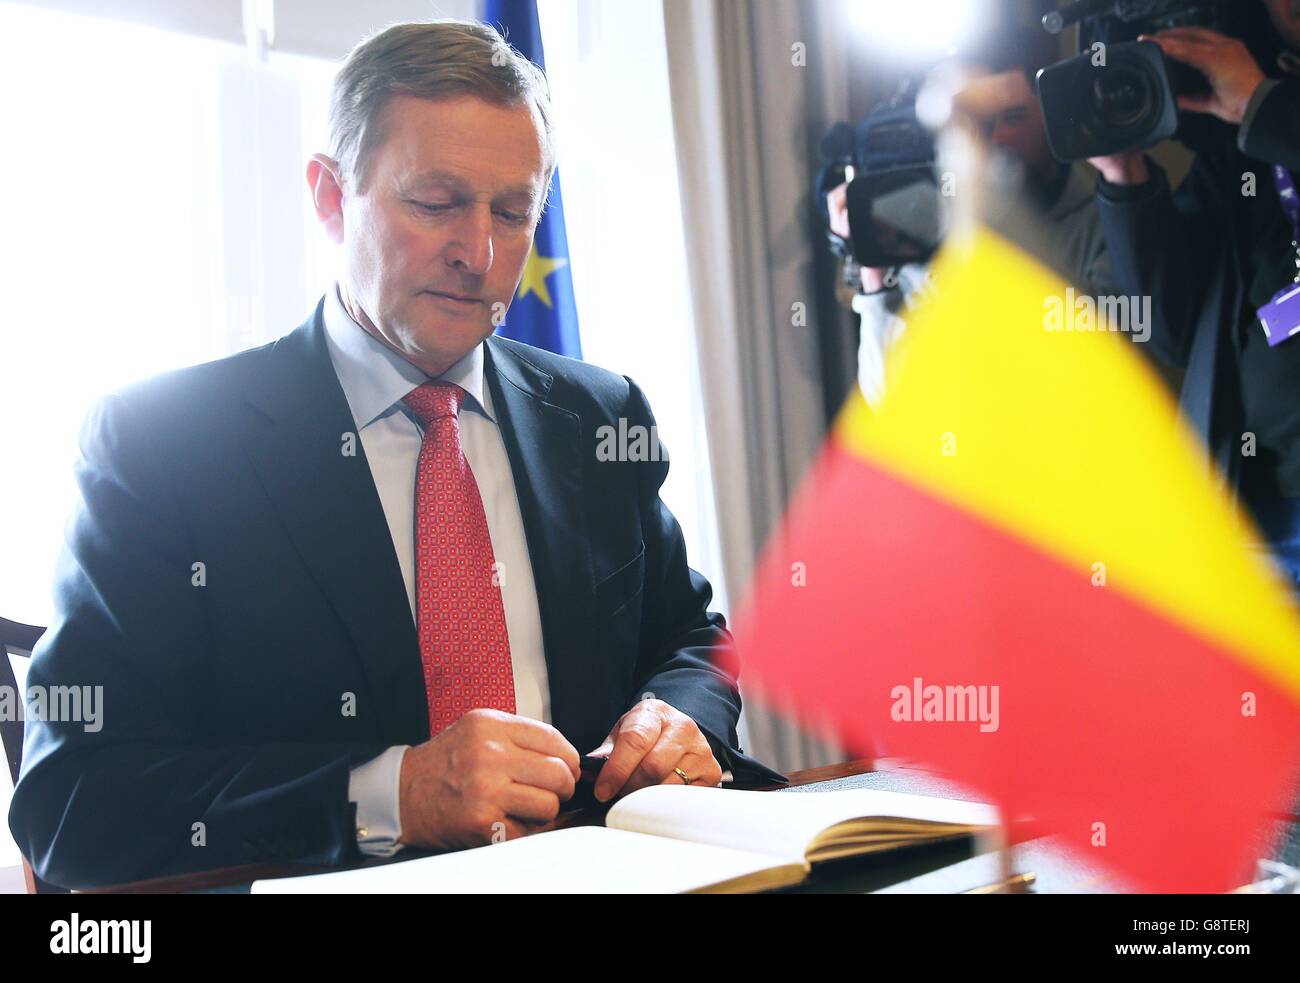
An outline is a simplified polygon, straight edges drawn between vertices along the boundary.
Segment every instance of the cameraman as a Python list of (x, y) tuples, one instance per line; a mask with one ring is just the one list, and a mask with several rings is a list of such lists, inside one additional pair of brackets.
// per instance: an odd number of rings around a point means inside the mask
[(1034, 79), (1038, 71), (1057, 59), (1056, 39), (1038, 28), (1014, 27), (996, 31), (968, 59), (989, 74), (969, 84), (966, 94), (981, 105), (987, 142), (1023, 167), (1022, 193), (1031, 211), (1043, 219), (1042, 256), (1080, 290), (1094, 296), (1110, 295), (1113, 289), (1105, 241), (1095, 200), (1096, 173), (1085, 163), (1063, 164), (1052, 155)]
[[(1056, 59), (1056, 42), (1041, 30), (1014, 25), (990, 34), (990, 39), (961, 59), (981, 76), (968, 87), (979, 107), (970, 107), (983, 123), (985, 139), (1019, 172), (1014, 194), (1022, 195), (1030, 209), (1043, 219), (1041, 240), (1036, 243), (1042, 257), (1083, 291), (1095, 296), (1114, 293), (1095, 195), (1096, 174), (1086, 163), (1062, 164), (1052, 156), (1033, 80), (1038, 70)], [(925, 264), (907, 263), (894, 268), (846, 267), (858, 275), (850, 306), (861, 317), (857, 382), (868, 402), (876, 406), (885, 389), (885, 355), (904, 331), (906, 315), (919, 303), (929, 282)], [(841, 256), (847, 253), (851, 239), (844, 176), (829, 168), (822, 172), (819, 186), (830, 231), (839, 240)]]
[(896, 268), (880, 268), (857, 265), (850, 252), (851, 235), (847, 197), (847, 185), (841, 173), (838, 184), (832, 180), (823, 182), (834, 186), (822, 190), (829, 230), (842, 245), (839, 250), (845, 265), (845, 280), (852, 278), (849, 304), (860, 320), (857, 379), (860, 390), (872, 407), (877, 406), (884, 392), (884, 358), (904, 329), (904, 316), (919, 300), (926, 282), (926, 266), (918, 263), (908, 263)]
[(1113, 274), (1123, 293), (1153, 297), (1152, 347), (1159, 358), (1186, 369), (1181, 408), (1203, 435), (1223, 476), (1253, 513), (1286, 574), (1300, 586), (1300, 340), (1269, 346), (1258, 312), (1284, 295), (1300, 271), (1296, 229), (1283, 204), (1300, 168), (1300, 5), (1296, 0), (1250, 0), (1264, 4), (1272, 30), (1253, 38), (1254, 54), (1244, 41), (1206, 29), (1187, 27), (1164, 31), (1152, 37), (1168, 57), (1200, 70), (1210, 82), (1210, 94), (1179, 97), (1180, 109), (1216, 117), (1227, 136), (1200, 150), (1187, 177), (1175, 194), (1160, 166), (1137, 151), (1092, 160), (1102, 175), (1097, 194)]

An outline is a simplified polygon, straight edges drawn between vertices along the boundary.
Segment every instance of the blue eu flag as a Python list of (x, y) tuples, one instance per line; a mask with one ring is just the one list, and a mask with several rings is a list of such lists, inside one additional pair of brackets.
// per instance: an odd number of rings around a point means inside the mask
[[(498, 334), (563, 355), (581, 358), (578, 324), (568, 252), (558, 170), (552, 177), (550, 202), (539, 223), (518, 290)], [(496, 27), (519, 52), (544, 69), (542, 42), (535, 0), (486, 0), (484, 20)]]

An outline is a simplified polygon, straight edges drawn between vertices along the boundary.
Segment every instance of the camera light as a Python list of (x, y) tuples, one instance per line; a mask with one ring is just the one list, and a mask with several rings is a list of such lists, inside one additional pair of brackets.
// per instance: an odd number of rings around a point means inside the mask
[(900, 61), (923, 61), (951, 55), (978, 36), (979, 31), (987, 26), (990, 20), (990, 0), (910, 0), (900, 3), (889, 0), (855, 0), (852, 9), (857, 29), (870, 46)]

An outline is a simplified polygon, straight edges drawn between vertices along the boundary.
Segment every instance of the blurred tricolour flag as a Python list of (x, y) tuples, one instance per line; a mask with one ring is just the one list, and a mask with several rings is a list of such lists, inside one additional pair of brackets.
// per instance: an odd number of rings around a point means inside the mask
[[(581, 359), (577, 313), (570, 270), (559, 176), (558, 171), (553, 175), (549, 204), (540, 221), (518, 290), (498, 334), (560, 354)], [(542, 42), (535, 0), (486, 0), (483, 19), (497, 28), (515, 48), (541, 68), (545, 68)]]
[(1200, 447), (1178, 419), (1172, 402), (1131, 345), (1112, 333), (1053, 331), (1047, 315), (1067, 286), (1019, 248), (983, 227), (951, 241), (935, 262), (933, 293), (914, 315), (892, 362), (884, 403), (875, 414), (858, 397), (844, 410), (819, 463), (769, 548), (738, 624), (737, 645), (747, 678), (808, 721), (831, 721), (851, 747), (864, 751), (881, 741), (893, 755), (919, 760), (987, 794), (1011, 817), (1030, 816), (1080, 854), (1148, 890), (1224, 890), (1245, 883), (1300, 770), (1300, 626), (1288, 596), (1268, 565), (1244, 547), (1250, 530), (1215, 484)]

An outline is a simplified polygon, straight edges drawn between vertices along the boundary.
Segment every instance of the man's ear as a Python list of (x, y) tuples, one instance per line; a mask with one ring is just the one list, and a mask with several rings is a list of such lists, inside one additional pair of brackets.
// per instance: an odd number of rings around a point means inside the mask
[(342, 203), (343, 195), (342, 184), (337, 163), (324, 154), (314, 154), (307, 164), (306, 176), (316, 213), (330, 240), (336, 244), (342, 244), (344, 237), (343, 207)]

